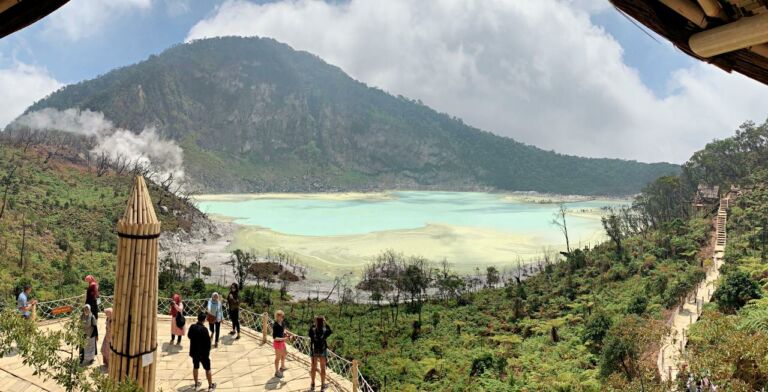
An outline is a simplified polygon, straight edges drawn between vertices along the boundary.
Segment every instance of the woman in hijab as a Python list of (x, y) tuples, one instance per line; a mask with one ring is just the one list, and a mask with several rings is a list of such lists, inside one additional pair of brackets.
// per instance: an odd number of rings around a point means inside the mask
[(177, 317), (180, 313), (182, 318), (183, 316), (184, 306), (182, 302), (179, 294), (174, 294), (172, 300), (170, 309), (171, 321), (171, 344), (175, 343), (174, 342), (174, 338), (177, 337), (176, 345), (180, 345), (181, 340), (184, 335), (184, 331), (185, 327), (184, 324), (179, 325), (177, 321)]
[(97, 353), (97, 323), (96, 319), (91, 311), (90, 305), (87, 304), (83, 306), (80, 320), (82, 324), (85, 341), (85, 346), (80, 348), (80, 364), (88, 364), (92, 363)]
[(103, 363), (106, 370), (108, 371), (109, 367), (109, 350), (112, 338), (112, 326), (113, 316), (112, 318), (113, 308), (105, 308), (104, 311), (106, 317), (105, 324), (105, 333), (103, 341), (101, 346), (101, 350), (103, 358)]
[(214, 292), (208, 302), (207, 309), (207, 319), (211, 333), (211, 340), (213, 340), (215, 335), (214, 348), (217, 348), (219, 339), (221, 322), (223, 318), (223, 309), (221, 297), (217, 292)]
[(99, 288), (98, 283), (92, 275), (87, 275), (84, 280), (88, 283), (88, 287), (86, 291), (86, 301), (85, 303), (89, 305), (94, 317), (98, 319), (98, 308)]

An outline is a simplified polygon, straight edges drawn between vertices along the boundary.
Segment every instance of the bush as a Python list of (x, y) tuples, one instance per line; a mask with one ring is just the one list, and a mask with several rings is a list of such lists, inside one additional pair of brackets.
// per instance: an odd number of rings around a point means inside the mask
[(496, 358), (489, 352), (485, 352), (473, 358), (471, 367), (470, 376), (478, 376), (483, 374), (488, 371), (502, 371), (506, 366), (506, 358)]
[(648, 303), (647, 297), (643, 296), (635, 296), (630, 302), (625, 313), (630, 314), (642, 315), (646, 310)]
[(596, 312), (587, 319), (584, 329), (584, 333), (583, 337), (584, 341), (590, 343), (595, 352), (599, 351), (602, 346), (604, 338), (611, 326), (611, 319), (603, 312)]
[(249, 306), (254, 307), (257, 305), (267, 305), (271, 304), (271, 299), (268, 292), (256, 286), (249, 286), (244, 289), (242, 293), (242, 297), (244, 302)]
[(203, 296), (205, 294), (206, 288), (204, 281), (200, 278), (197, 278), (192, 281), (191, 285), (191, 289), (195, 294), (199, 296)]
[(739, 271), (733, 273), (726, 275), (725, 280), (717, 289), (713, 295), (714, 300), (717, 302), (719, 308), (725, 312), (732, 313), (744, 306), (750, 299), (762, 298), (760, 287), (757, 282), (751, 279), (747, 273)]

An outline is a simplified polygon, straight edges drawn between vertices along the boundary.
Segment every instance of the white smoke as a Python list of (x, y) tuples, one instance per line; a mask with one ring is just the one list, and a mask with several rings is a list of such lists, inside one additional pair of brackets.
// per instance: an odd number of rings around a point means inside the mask
[(41, 110), (25, 114), (15, 120), (9, 127), (14, 128), (25, 127), (35, 130), (57, 130), (87, 136), (99, 137), (101, 135), (106, 135), (115, 129), (114, 123), (105, 118), (104, 113), (87, 110), (81, 111), (82, 110), (72, 108), (61, 111), (53, 108), (46, 108)]
[(46, 108), (38, 111), (27, 113), (18, 118), (9, 126), (11, 129), (28, 128), (32, 130), (56, 130), (94, 138), (97, 144), (90, 152), (99, 155), (104, 154), (113, 161), (122, 160), (151, 168), (156, 175), (156, 179), (162, 181), (172, 175), (176, 183), (182, 182), (184, 178), (183, 159), (183, 150), (175, 141), (162, 139), (154, 127), (146, 128), (139, 133), (117, 127), (100, 112), (72, 108), (64, 110)]

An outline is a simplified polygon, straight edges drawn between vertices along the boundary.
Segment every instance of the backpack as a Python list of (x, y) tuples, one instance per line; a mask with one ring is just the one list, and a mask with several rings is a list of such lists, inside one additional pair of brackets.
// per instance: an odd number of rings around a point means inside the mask
[(175, 317), (175, 322), (177, 327), (179, 328), (183, 328), (186, 322), (186, 320), (184, 316), (183, 315), (183, 311), (179, 311)]
[(327, 343), (325, 335), (325, 327), (321, 331), (312, 326), (312, 330), (310, 334), (310, 338), (313, 354), (320, 354), (327, 349)]

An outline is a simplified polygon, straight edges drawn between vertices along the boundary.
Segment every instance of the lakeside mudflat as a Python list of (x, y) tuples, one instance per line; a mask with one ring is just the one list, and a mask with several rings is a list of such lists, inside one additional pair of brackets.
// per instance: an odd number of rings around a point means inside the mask
[(501, 194), (474, 192), (420, 192), (401, 192), (313, 194), (207, 195), (195, 197), (198, 207), (214, 218), (234, 222), (235, 226), (228, 249), (251, 249), (261, 253), (268, 249), (294, 252), (302, 263), (310, 267), (310, 277), (324, 280), (350, 272), (355, 275), (382, 250), (391, 249), (410, 255), (421, 255), (435, 262), (445, 259), (460, 273), (473, 273), (476, 267), (496, 266), (501, 269), (514, 267), (518, 261), (524, 263), (542, 254), (545, 249), (560, 250), (565, 248), (563, 237), (557, 228), (550, 223), (558, 201), (564, 201), (572, 212), (568, 217), (572, 247), (596, 243), (604, 239), (599, 218), (603, 207), (621, 205), (625, 200), (600, 200), (566, 197), (556, 199), (549, 195), (523, 201), (519, 197), (537, 195)]

